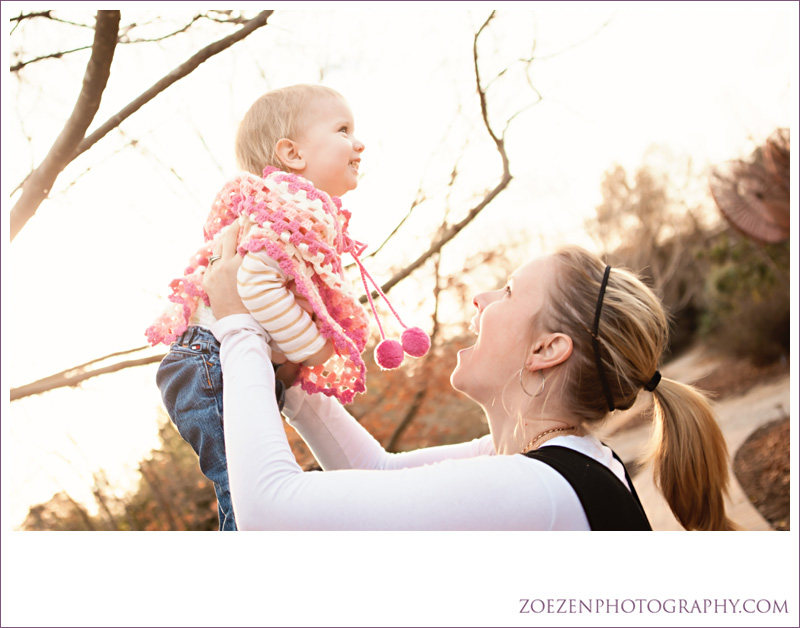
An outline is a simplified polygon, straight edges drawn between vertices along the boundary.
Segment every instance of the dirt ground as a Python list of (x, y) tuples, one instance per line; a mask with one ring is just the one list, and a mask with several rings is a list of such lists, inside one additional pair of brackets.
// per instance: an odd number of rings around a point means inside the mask
[[(751, 503), (775, 530), (789, 530), (790, 487), (789, 426), (789, 417), (785, 416), (762, 426), (755, 430), (736, 451), (731, 451), (734, 472), (738, 481)], [(746, 393), (754, 387), (769, 383), (789, 374), (789, 362), (780, 362), (764, 366), (755, 365), (747, 361), (716, 355), (705, 363), (714, 366), (693, 384), (708, 392), (717, 401)], [(637, 427), (649, 419), (640, 414), (619, 428), (625, 430)]]
[(777, 530), (789, 530), (790, 497), (789, 440), (789, 417), (766, 424), (756, 430), (737, 451), (734, 457), (734, 470), (740, 484), (751, 502), (765, 519)]
[[(789, 530), (790, 488), (790, 461), (789, 416), (762, 426), (753, 432), (736, 452), (732, 452), (734, 472), (747, 497), (764, 518), (777, 530)], [(744, 393), (755, 385), (770, 381), (789, 372), (789, 363), (777, 363), (761, 367), (742, 361), (727, 360), (696, 384), (700, 387), (713, 392), (718, 399), (731, 395)]]

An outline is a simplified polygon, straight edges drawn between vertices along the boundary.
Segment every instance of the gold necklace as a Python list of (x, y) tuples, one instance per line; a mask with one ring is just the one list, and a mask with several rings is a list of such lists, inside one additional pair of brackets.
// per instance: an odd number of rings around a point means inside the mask
[(531, 440), (526, 447), (522, 451), (523, 454), (535, 449), (534, 445), (545, 436), (556, 433), (575, 431), (578, 429), (574, 426), (570, 427), (563, 428), (556, 428), (543, 432)]

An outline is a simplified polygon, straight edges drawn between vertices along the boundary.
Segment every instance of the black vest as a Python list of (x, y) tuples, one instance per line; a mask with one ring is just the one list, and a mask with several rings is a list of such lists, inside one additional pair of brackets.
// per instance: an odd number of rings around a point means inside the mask
[[(610, 469), (594, 459), (582, 453), (565, 447), (552, 445), (524, 453), (528, 457), (544, 462), (560, 473), (570, 484), (580, 500), (592, 531), (623, 531), (652, 530), (646, 515), (626, 469), (625, 477), (632, 490), (629, 490)], [(622, 462), (616, 454), (612, 452), (615, 458)]]

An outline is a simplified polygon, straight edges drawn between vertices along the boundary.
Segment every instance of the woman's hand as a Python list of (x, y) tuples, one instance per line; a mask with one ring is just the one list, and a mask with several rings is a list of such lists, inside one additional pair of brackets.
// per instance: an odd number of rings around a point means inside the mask
[[(246, 218), (240, 218), (241, 227), (238, 222), (231, 224), (215, 245), (211, 257), (220, 257), (209, 264), (204, 274), (203, 287), (211, 302), (211, 307), (214, 317), (218, 320), (227, 316), (241, 313), (250, 314), (239, 296), (237, 282), (237, 273), (243, 259), (237, 252), (239, 239), (254, 223)], [(272, 340), (268, 338), (273, 363), (280, 364), (286, 362), (286, 358)], [(292, 377), (287, 371), (284, 377)]]
[(216, 260), (210, 262), (204, 274), (203, 287), (211, 302), (212, 312), (217, 320), (233, 314), (248, 313), (239, 295), (237, 285), (237, 272), (242, 262), (242, 258), (237, 252), (239, 230), (235, 222), (226, 231), (214, 247), (212, 258), (219, 256)]

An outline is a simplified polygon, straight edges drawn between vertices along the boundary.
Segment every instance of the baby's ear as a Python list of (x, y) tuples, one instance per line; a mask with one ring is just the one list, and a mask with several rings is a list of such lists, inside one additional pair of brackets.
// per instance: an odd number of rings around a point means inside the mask
[(306, 166), (304, 158), (300, 154), (298, 145), (294, 141), (287, 138), (282, 138), (276, 143), (275, 150), (275, 155), (287, 171), (296, 172), (302, 172)]

